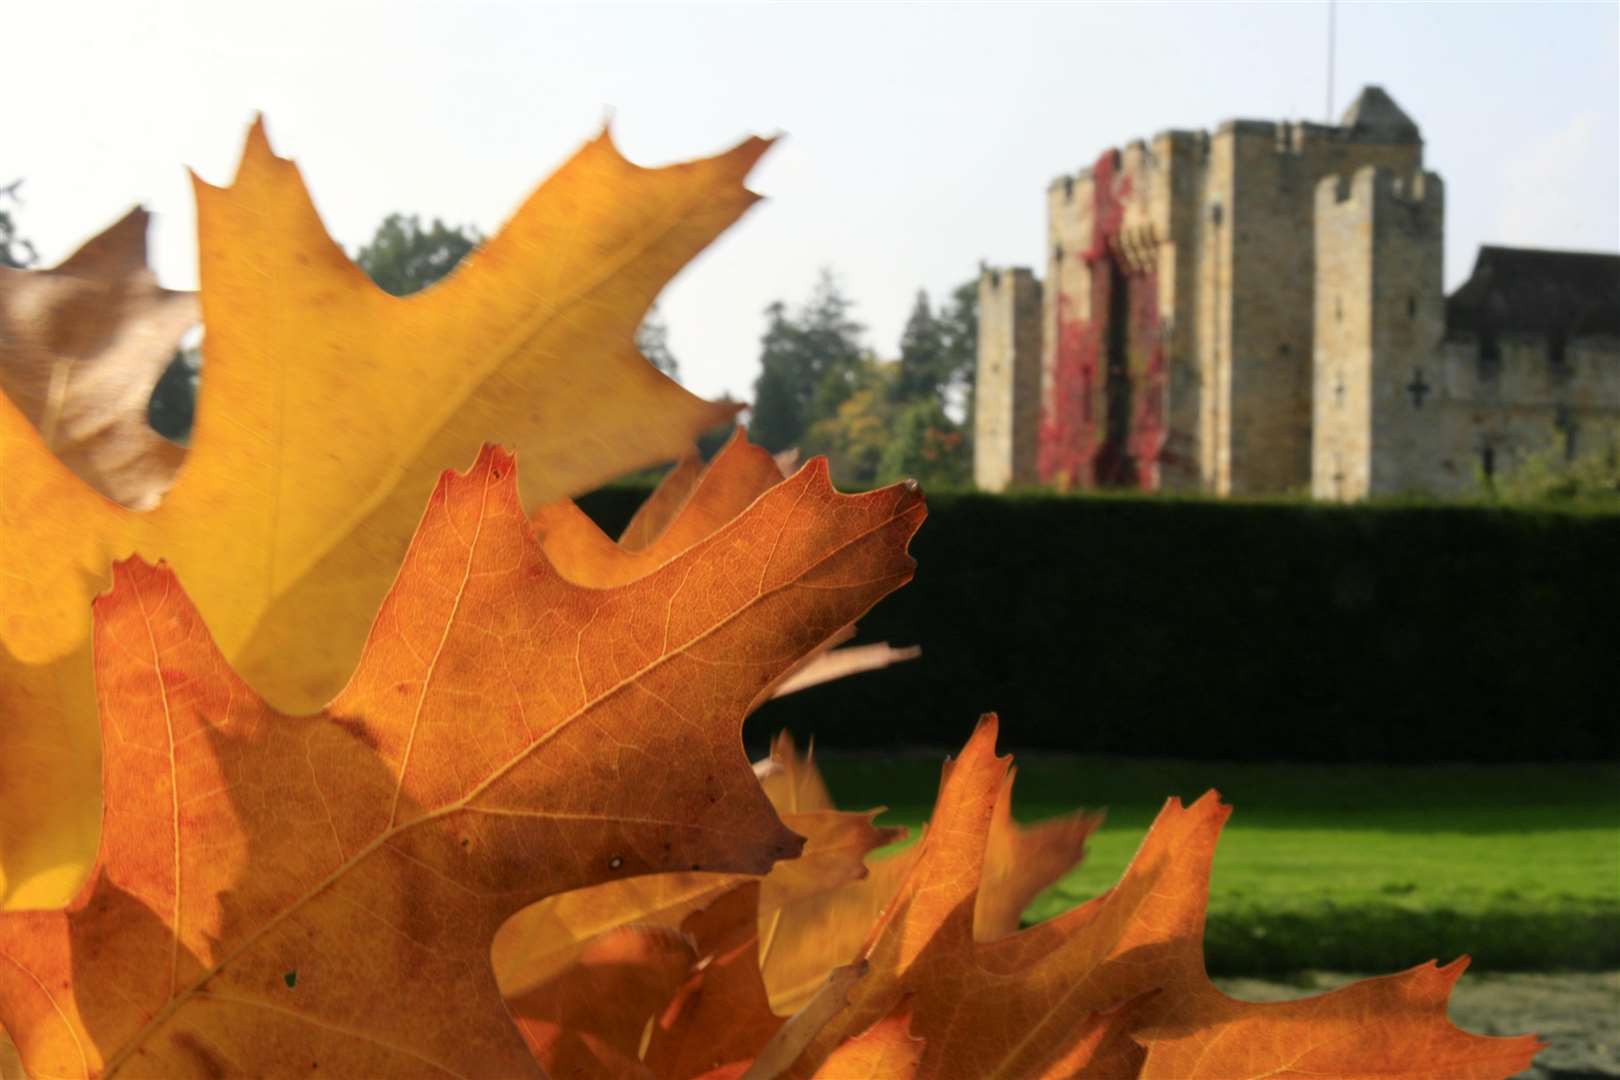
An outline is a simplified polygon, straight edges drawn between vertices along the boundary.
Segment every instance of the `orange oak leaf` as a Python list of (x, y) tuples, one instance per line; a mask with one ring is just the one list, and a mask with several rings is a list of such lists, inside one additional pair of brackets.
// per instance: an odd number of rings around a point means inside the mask
[(784, 1022), (772, 1011), (760, 972), (758, 924), (759, 885), (750, 881), (717, 898), (708, 908), (690, 915), (681, 928), (691, 939), (703, 966), (689, 978), (653, 1026), (644, 1060), (658, 1080), (688, 1080), (692, 1078), (740, 1075)]
[(901, 486), (852, 497), (833, 492), (821, 461), (774, 488), (730, 524), (647, 577), (615, 590), (589, 590), (567, 583), (546, 563), (521, 508), (512, 458), (487, 447), (467, 474), (441, 477), (348, 686), (318, 715), (277, 715), (233, 673), (170, 570), (131, 560), (115, 567), (113, 591), (95, 602), (96, 689), (102, 717), (106, 811), (99, 855), (89, 881), (66, 910), (0, 913), (0, 1018), (33, 1076), (217, 1076), (319, 1070), (338, 1075), (459, 1074), (464, 1061), (493, 1076), (540, 1075), (502, 1001), (487, 957), (494, 930), (516, 910), (545, 896), (635, 874), (698, 870), (761, 875), (801, 846), (767, 802), (740, 747), (746, 709), (781, 670), (912, 575), (905, 547), (925, 514), (920, 496)]
[[(792, 1013), (810, 999), (830, 971), (852, 960), (921, 854), (921, 845), (871, 861), (869, 875), (837, 890), (809, 898), (800, 906), (794, 928), (772, 951), (764, 973), (774, 1008), (783, 1015)], [(1075, 867), (1084, 857), (1086, 840), (1101, 823), (1103, 814), (1081, 811), (1024, 827), (1010, 816), (1010, 779), (996, 803), (990, 824), (983, 879), (975, 904), (974, 938), (985, 941), (1017, 930), (1022, 912), (1037, 894)], [(777, 768), (762, 781), (775, 806), (833, 806), (832, 799), (810, 755), (800, 756), (786, 731), (774, 742), (771, 760)]]
[[(518, 997), (572, 964), (597, 936), (628, 926), (676, 928), (688, 916), (749, 879), (707, 872), (653, 875), (611, 882), (545, 899), (519, 912), (499, 930), (491, 953), (499, 985), (509, 998)], [(815, 897), (865, 875), (864, 855), (903, 836), (904, 829), (873, 827), (871, 813), (824, 811), (791, 813), (774, 804), (787, 827), (806, 840), (799, 858), (777, 862), (763, 880), (758, 913), (759, 933), (772, 941), (784, 923), (792, 934), (800, 907)]]
[(863, 1033), (848, 1040), (836, 1048), (815, 1074), (817, 1080), (912, 1080), (922, 1062), (923, 1041), (909, 1032), (911, 1016), (908, 1002), (903, 1000), (896, 1010)]
[(15, 1046), (4, 1029), (0, 1027), (0, 1080), (27, 1080), (27, 1074), (23, 1071), (22, 1063)]
[(565, 499), (536, 508), (532, 518), (549, 560), (563, 576), (576, 583), (601, 588), (624, 584), (646, 574), (731, 521), (764, 492), (784, 479), (770, 454), (747, 440), (746, 430), (740, 426), (713, 460), (702, 471), (668, 523), (652, 540), (637, 549), (610, 539), (572, 502)]
[(651, 494), (637, 509), (619, 536), (619, 543), (627, 549), (634, 551), (644, 548), (664, 532), (702, 475), (705, 463), (695, 446), (682, 455), (662, 478)]
[(983, 940), (1015, 932), (1020, 926), (1022, 914), (1041, 891), (1064, 876), (1083, 859), (1088, 838), (1103, 824), (1104, 813), (1080, 811), (1029, 826), (1020, 825), (1011, 816), (1011, 795), (1017, 768), (1010, 768), (1007, 782), (1002, 786), (989, 829), (982, 879), (975, 908), (975, 937)]
[[(566, 499), (539, 507), (532, 517), (549, 559), (569, 580), (594, 587), (609, 587), (637, 579), (731, 520), (763, 492), (784, 478), (774, 456), (748, 441), (746, 428), (740, 425), (713, 461), (694, 475), (686, 464), (678, 463), (648, 502), (658, 504), (646, 522), (630, 524), (641, 534), (660, 524), (662, 529), (639, 546), (611, 540), (577, 505)], [(785, 674), (770, 696), (780, 696), (842, 677), (878, 669), (920, 656), (916, 647), (896, 648), (884, 642), (820, 652)], [(679, 504), (671, 509), (677, 493), (681, 493)]]
[[(772, 741), (769, 757), (764, 762), (756, 763), (756, 773), (760, 773), (762, 786), (773, 803), (781, 812), (824, 811), (837, 809), (823, 777), (814, 763), (814, 744), (805, 754), (800, 755), (790, 732), (782, 729)], [(773, 768), (760, 769), (767, 763)]]
[(1481, 1038), (1451, 1025), (1447, 1016), (1448, 995), (1468, 964), (1464, 957), (1442, 968), (1430, 962), (1395, 975), (1364, 980), (1330, 993), (1289, 1002), (1251, 1003), (1228, 998), (1206, 980), (1152, 1003), (1133, 1037), (1147, 1048), (1142, 1080), (1311, 1080), (1326, 1076), (1410, 1078), (1446, 1077), (1450, 1080), (1498, 1080), (1526, 1070), (1543, 1046), (1535, 1037)]
[(757, 200), (742, 181), (769, 144), (752, 138), (719, 156), (656, 170), (625, 161), (606, 133), (585, 146), (525, 202), (502, 229), (432, 289), (401, 299), (378, 290), (328, 236), (295, 164), (272, 153), (262, 124), (254, 125), (230, 187), (196, 181), (201, 302), (208, 368), (185, 465), (159, 507), (138, 513), (108, 502), (65, 467), (15, 404), (0, 398), (0, 565), (9, 576), (0, 597), (0, 856), (0, 900), (10, 907), (59, 905), (74, 895), (96, 850), (98, 749), (89, 652), (89, 600), (106, 585), (109, 564), (136, 553), (173, 565), (226, 657), (254, 690), (284, 712), (317, 710), (344, 685), (440, 470), (472, 460), (485, 440), (499, 440), (524, 453), (523, 496), (529, 506), (594, 487), (616, 474), (683, 453), (698, 433), (730, 417), (739, 406), (701, 401), (658, 372), (634, 347), (634, 333), (657, 292), (681, 267)]
[[(566, 969), (595, 937), (630, 925), (677, 928), (686, 917), (746, 881), (743, 877), (705, 873), (684, 873), (632, 878), (549, 898), (524, 909), (500, 928), (492, 952), (497, 979), (507, 997), (517, 998)], [(785, 730), (773, 745), (787, 748), (783, 766), (807, 785), (803, 791), (772, 778), (762, 781), (763, 791), (789, 828), (806, 839), (799, 858), (776, 863), (764, 879), (759, 906), (760, 934), (774, 940), (785, 912), (790, 915), (787, 937), (797, 936), (804, 911), (815, 909), (815, 897), (867, 876), (866, 855), (905, 836), (904, 828), (877, 828), (871, 823), (877, 812), (837, 812), (817, 772), (802, 767)]]
[(0, 268), (0, 388), (35, 428), (42, 442), (76, 475), (101, 494), (133, 509), (150, 509), (170, 486), (186, 451), (156, 434), (146, 419), (153, 390), (188, 330), (201, 318), (195, 294), (161, 289), (147, 263), (148, 212), (136, 207), (52, 270), (36, 271)]
[[(1229, 811), (1212, 792), (1188, 807), (1170, 799), (1117, 886), (1098, 898), (1046, 923), (991, 941), (974, 940), (974, 896), (980, 887), (992, 819), (1010, 779), (1008, 759), (995, 757), (996, 719), (985, 717), (957, 761), (947, 763), (933, 820), (921, 843), (921, 854), (859, 955), (865, 971), (848, 990), (846, 1006), (783, 1068), (771, 1046), (761, 1056), (774, 1064), (750, 1076), (811, 1076), (844, 1043), (910, 1000), (912, 1033), (925, 1040), (917, 1077), (1061, 1077), (1101, 1074), (1099, 1061), (1142, 1060), (1121, 1039), (1127, 1033), (1151, 1055), (1154, 1030), (1187, 1036), (1182, 1055), (1167, 1054), (1161, 1076), (1276, 1076), (1275, 1071), (1238, 1072), (1242, 1057), (1218, 1064), (1199, 1059), (1211, 1009), (1220, 1001), (1206, 991), (1201, 944), (1209, 875), (1216, 839)], [(1324, 1043), (1313, 1063), (1319, 1070), (1330, 1060), (1340, 1076), (1371, 1076), (1392, 1061), (1419, 1062), (1429, 1076), (1448, 1075), (1480, 1057), (1509, 1072), (1527, 1066), (1536, 1049), (1534, 1039), (1496, 1040), (1459, 1033), (1443, 1018), (1446, 983), (1419, 1008), (1370, 1010), (1361, 1003), (1380, 992), (1361, 984), (1295, 1005), (1296, 1012), (1246, 1013), (1239, 1007), (1222, 1017), (1247, 1026), (1234, 1031), (1231, 1046), (1298, 1047), (1308, 1025), (1286, 1022), (1313, 1009), (1349, 1022), (1323, 1029)], [(1359, 1029), (1372, 1048), (1347, 1034), (1371, 1014), (1383, 1021)], [(1187, 1072), (1190, 1061), (1208, 1073)]]
[(592, 938), (573, 964), (547, 982), (508, 1002), (517, 1024), (532, 1052), (549, 1075), (577, 1080), (654, 1080), (655, 1074), (641, 1062), (641, 1045), (649, 1024), (686, 981), (697, 954), (690, 939), (682, 933), (663, 927), (622, 927)]

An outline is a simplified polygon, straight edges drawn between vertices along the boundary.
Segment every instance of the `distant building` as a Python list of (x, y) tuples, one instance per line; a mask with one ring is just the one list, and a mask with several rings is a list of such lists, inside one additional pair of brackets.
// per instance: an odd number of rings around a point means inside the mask
[(981, 273), (974, 479), (986, 490), (1024, 484), (1201, 491), (1222, 495), (1310, 490), (1316, 497), (1343, 499), (1398, 492), (1458, 493), (1533, 450), (1555, 445), (1571, 456), (1603, 448), (1582, 434), (1620, 425), (1620, 256), (1484, 247), (1470, 280), (1448, 299), (1442, 289), (1444, 194), (1439, 176), (1423, 171), (1420, 130), (1382, 89), (1368, 86), (1336, 125), (1235, 120), (1208, 132), (1169, 131), (1103, 154), (1092, 167), (1048, 186), (1048, 266), (1044, 285), (1028, 269), (986, 269)]

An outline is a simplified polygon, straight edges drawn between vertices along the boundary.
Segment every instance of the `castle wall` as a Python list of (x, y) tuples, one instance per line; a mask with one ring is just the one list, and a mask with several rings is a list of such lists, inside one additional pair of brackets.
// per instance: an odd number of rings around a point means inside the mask
[(1445, 341), (1434, 353), (1437, 382), (1439, 439), (1421, 475), (1422, 490), (1438, 495), (1477, 494), (1487, 471), (1499, 477), (1518, 467), (1533, 453), (1575, 458), (1611, 455), (1620, 439), (1620, 338), (1609, 336), (1576, 337), (1564, 344), (1561, 363), (1551, 342), (1543, 335), (1502, 336), (1491, 349), (1472, 336)]
[(1036, 480), (1035, 461), (1041, 402), (1041, 286), (1028, 269), (991, 270), (981, 270), (978, 292), (979, 329), (975, 400), (974, 481), (981, 490), (1000, 491), (1012, 485), (1033, 484)]
[(1311, 491), (1319, 498), (1354, 499), (1368, 495), (1423, 490), (1429, 483), (1446, 421), (1436, 347), (1444, 330), (1443, 258), (1444, 194), (1438, 175), (1365, 166), (1349, 178), (1329, 177), (1316, 190), (1315, 244), (1318, 274), (1313, 377), (1314, 416)]
[(1152, 142), (1154, 160), (1163, 164), (1150, 188), (1159, 293), (1159, 310), (1165, 367), (1164, 436), (1157, 457), (1157, 490), (1196, 491), (1202, 487), (1199, 463), (1199, 415), (1203, 384), (1198, 360), (1200, 341), (1194, 312), (1199, 301), (1200, 212), (1206, 201), (1210, 141), (1206, 133), (1176, 131), (1160, 133)]
[(1487, 474), (1504, 475), (1538, 452), (1575, 457), (1611, 454), (1620, 438), (1620, 338), (1610, 335), (1577, 336), (1558, 343), (1546, 333), (1507, 333), (1485, 340), (1469, 332), (1446, 338), (1443, 286), (1444, 187), (1434, 173), (1402, 175), (1369, 166), (1347, 181), (1324, 179), (1317, 191), (1316, 257), (1320, 283), (1315, 306), (1316, 345), (1312, 492), (1318, 498), (1341, 499), (1404, 493), (1450, 496), (1476, 494)]
[(1101, 389), (1096, 321), (1102, 313), (1093, 314), (1095, 256), (1093, 252), (1100, 198), (1112, 198), (1112, 174), (1107, 174), (1101, 192), (1092, 168), (1054, 182), (1048, 189), (1048, 270), (1043, 305), (1042, 417), (1039, 436), (1038, 471), (1041, 482), (1064, 488), (1094, 486), (1095, 462), (1102, 440), (1098, 427), (1107, 427), (1098, 399)]
[(1347, 500), (1364, 497), (1371, 488), (1373, 311), (1373, 242), (1371, 192), (1364, 184), (1360, 189), (1340, 178), (1329, 178), (1319, 183), (1314, 231), (1316, 272), (1332, 286), (1315, 290), (1313, 308), (1313, 351), (1312, 495), (1317, 498)]
[(1336, 287), (1331, 277), (1320, 279), (1315, 263), (1314, 221), (1318, 181), (1371, 165), (1409, 173), (1421, 167), (1422, 143), (1415, 140), (1384, 142), (1340, 127), (1233, 120), (1217, 130), (1212, 156), (1211, 198), (1223, 204), (1223, 224), (1206, 221), (1205, 227), (1227, 231), (1211, 249), (1211, 275), (1224, 285), (1215, 298), (1223, 316), (1210, 364), (1218, 387), (1210, 438), (1216, 448), (1205, 479), (1207, 488), (1221, 495), (1302, 489), (1312, 483), (1311, 453), (1313, 413), (1312, 372), (1315, 290)]

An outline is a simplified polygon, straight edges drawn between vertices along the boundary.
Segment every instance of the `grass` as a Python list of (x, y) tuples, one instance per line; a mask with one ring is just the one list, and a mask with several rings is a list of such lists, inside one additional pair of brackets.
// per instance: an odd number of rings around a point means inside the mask
[[(1094, 838), (1085, 862), (1041, 896), (1025, 916), (1033, 922), (1101, 893), (1118, 878), (1167, 795), (1190, 800), (1213, 786), (1236, 809), (1221, 838), (1211, 882), (1205, 956), (1214, 975), (1283, 974), (1309, 968), (1380, 972), (1469, 953), (1475, 970), (1593, 970), (1620, 967), (1620, 764), (1390, 766), (1255, 765), (1090, 757), (1020, 756), (1014, 815), (1026, 822), (1083, 806), (1108, 808), (1108, 821)], [(842, 756), (821, 752), (817, 758), (840, 806), (890, 806), (882, 821), (918, 827), (931, 811), (942, 755)]]

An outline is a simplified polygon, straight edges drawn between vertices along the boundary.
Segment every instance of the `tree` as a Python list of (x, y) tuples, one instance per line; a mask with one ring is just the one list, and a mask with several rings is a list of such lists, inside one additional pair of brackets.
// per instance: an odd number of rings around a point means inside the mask
[(959, 425), (949, 417), (938, 401), (920, 399), (897, 407), (890, 418), (888, 442), (879, 464), (879, 478), (884, 483), (908, 477), (915, 479), (927, 489), (951, 489), (967, 487), (970, 481), (971, 465), (966, 436)]
[(891, 440), (893, 386), (897, 377), (897, 364), (879, 362), (874, 356), (861, 357), (855, 376), (856, 386), (831, 415), (817, 419), (805, 435), (804, 448), (807, 454), (827, 456), (833, 483), (845, 490), (869, 489), (898, 478), (885, 476), (883, 469), (883, 460)]
[(978, 321), (978, 280), (974, 279), (960, 285), (952, 292), (950, 300), (942, 307), (938, 317), (948, 406), (961, 402), (964, 415), (964, 430), (971, 433), (973, 426), (973, 407), (977, 357)]
[[(32, 266), (37, 260), (37, 253), (31, 242), (17, 235), (16, 225), (9, 210), (0, 205), (0, 267), (20, 269)], [(0, 202), (7, 201), (18, 206), (22, 204), (17, 192), (23, 180), (19, 179), (0, 187)]]
[(761, 373), (754, 383), (755, 396), (750, 415), (750, 426), (752, 439), (774, 452), (794, 446), (805, 433), (807, 405), (797, 392), (797, 372), (793, 371), (793, 337), (797, 331), (789, 322), (783, 304), (778, 301), (767, 307), (768, 327), (762, 339)]
[(673, 379), (679, 380), (679, 362), (670, 350), (667, 341), (668, 329), (654, 304), (648, 312), (637, 331), (636, 344), (645, 357), (666, 375)]
[(849, 316), (854, 302), (844, 295), (832, 271), (824, 269), (808, 301), (792, 315), (780, 300), (766, 307), (767, 329), (762, 339), (761, 373), (755, 383), (755, 398), (751, 419), (751, 432), (755, 440), (774, 452), (798, 445), (816, 422), (836, 417), (839, 407), (856, 391), (862, 375), (863, 351), (859, 340), (864, 327)]
[(855, 303), (843, 294), (837, 279), (830, 268), (824, 268), (808, 302), (800, 314), (801, 345), (805, 367), (813, 372), (809, 418), (811, 422), (835, 414), (839, 405), (849, 398), (860, 384), (867, 355), (860, 342), (864, 327), (849, 316)]
[(942, 326), (933, 313), (926, 291), (919, 289), (912, 311), (904, 328), (900, 342), (899, 374), (894, 386), (896, 401), (909, 402), (931, 398), (943, 404), (950, 376)]
[(188, 445), (194, 422), (201, 367), (200, 347), (192, 346), (178, 350), (156, 383), (148, 404), (147, 423), (161, 436), (180, 445)]
[(447, 276), (463, 258), (483, 241), (482, 235), (472, 226), (451, 228), (435, 217), (430, 229), (424, 230), (417, 216), (394, 213), (385, 218), (368, 244), (361, 247), (356, 256), (357, 265), (383, 290), (395, 296), (406, 296), (421, 290)]
[[(977, 282), (960, 285), (937, 316), (925, 291), (920, 290), (899, 342), (900, 358), (891, 388), (887, 443), (876, 468), (876, 477), (882, 483), (910, 476), (926, 486), (949, 488), (966, 486), (971, 472), (971, 408), (977, 332)], [(951, 413), (957, 408), (966, 413), (966, 424), (959, 423)]]

